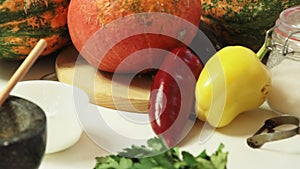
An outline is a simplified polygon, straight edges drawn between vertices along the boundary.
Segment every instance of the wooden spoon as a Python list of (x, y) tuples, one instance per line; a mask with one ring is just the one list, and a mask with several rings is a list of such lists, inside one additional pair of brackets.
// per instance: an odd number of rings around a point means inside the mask
[(47, 42), (43, 39), (41, 39), (32, 50), (26, 58), (13, 75), (8, 82), (8, 83), (5, 87), (0, 94), (0, 106), (2, 105), (8, 96), (11, 90), (13, 89), (17, 82), (21, 80), (28, 71), (39, 56), (43, 51), (47, 45)]

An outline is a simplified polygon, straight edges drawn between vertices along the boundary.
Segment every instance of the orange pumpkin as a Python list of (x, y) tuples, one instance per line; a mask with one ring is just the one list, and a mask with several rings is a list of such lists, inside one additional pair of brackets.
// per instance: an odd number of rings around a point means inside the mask
[(183, 43), (188, 45), (194, 37), (200, 23), (201, 9), (201, 4), (199, 0), (191, 0), (187, 1), (183, 0), (176, 1), (162, 0), (149, 0), (145, 1), (139, 0), (118, 0), (114, 1), (108, 0), (72, 0), (69, 5), (68, 20), (68, 26), (72, 42), (84, 58), (92, 65), (103, 71), (114, 72), (134, 72), (149, 68), (160, 64), (167, 51), (172, 49)]

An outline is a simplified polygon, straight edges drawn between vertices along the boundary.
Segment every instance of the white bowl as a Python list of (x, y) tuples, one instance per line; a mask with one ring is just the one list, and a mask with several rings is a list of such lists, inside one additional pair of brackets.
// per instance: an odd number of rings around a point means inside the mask
[(83, 106), (87, 106), (89, 100), (87, 94), (78, 88), (67, 84), (55, 81), (41, 80), (30, 80), (28, 81), (22, 81), (17, 83), (10, 95), (18, 96), (24, 98), (33, 102), (43, 109), (45, 111), (47, 120), (47, 135), (46, 154), (54, 153), (68, 148), (76, 143), (79, 139), (82, 133), (82, 129), (79, 121), (77, 117), (77, 109), (80, 105), (80, 110), (84, 110)]

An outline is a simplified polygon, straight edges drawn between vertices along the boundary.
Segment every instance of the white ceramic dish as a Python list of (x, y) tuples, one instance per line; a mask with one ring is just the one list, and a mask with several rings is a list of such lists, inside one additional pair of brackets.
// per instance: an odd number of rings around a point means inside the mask
[(79, 139), (82, 133), (82, 129), (78, 120), (77, 115), (77, 110), (75, 106), (75, 96), (78, 101), (80, 100), (80, 106), (87, 107), (88, 101), (88, 96), (81, 90), (75, 87), (59, 82), (55, 81), (39, 80), (31, 80), (27, 81), (18, 82), (11, 93), (11, 95), (18, 96), (24, 98), (33, 102), (39, 106), (45, 111), (47, 119), (47, 135), (46, 154), (54, 153), (68, 148), (76, 143)]

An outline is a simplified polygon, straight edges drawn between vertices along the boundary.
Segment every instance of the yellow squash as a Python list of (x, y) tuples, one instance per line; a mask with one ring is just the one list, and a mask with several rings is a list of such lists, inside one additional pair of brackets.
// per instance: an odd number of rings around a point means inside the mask
[(239, 46), (228, 46), (219, 51), (207, 62), (198, 79), (195, 92), (196, 98), (195, 107), (199, 120), (208, 121), (213, 127), (223, 127), (227, 125), (236, 117), (243, 112), (257, 108), (265, 101), (270, 88), (271, 78), (268, 70), (253, 51), (245, 47)]

